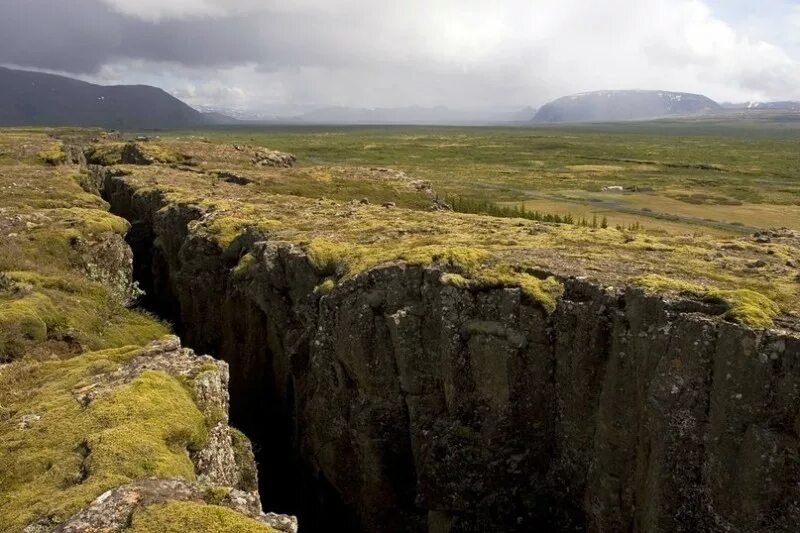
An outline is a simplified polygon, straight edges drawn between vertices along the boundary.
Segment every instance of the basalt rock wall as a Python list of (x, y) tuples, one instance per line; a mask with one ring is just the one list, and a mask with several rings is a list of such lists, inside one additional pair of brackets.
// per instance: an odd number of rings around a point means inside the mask
[[(116, 213), (133, 222), (129, 238), (137, 260), (138, 276), (153, 305), (174, 322), (186, 345), (225, 360), (230, 366), (232, 420), (260, 445), (262, 497), (280, 511), (296, 511), (305, 530), (321, 529), (331, 516), (359, 531), (474, 531), (796, 531), (800, 518), (800, 340), (795, 333), (755, 330), (722, 321), (697, 302), (666, 300), (635, 289), (606, 288), (585, 280), (565, 279), (566, 291), (551, 315), (516, 288), (469, 290), (442, 283), (439, 267), (391, 265), (369, 270), (327, 291), (318, 290), (323, 278), (299, 246), (275, 242), (255, 232), (245, 233), (224, 250), (196, 223), (208, 214), (200, 206), (167, 203), (157, 190), (136, 192), (123, 176), (98, 170), (99, 189)], [(247, 253), (252, 258), (243, 269), (239, 260)]]

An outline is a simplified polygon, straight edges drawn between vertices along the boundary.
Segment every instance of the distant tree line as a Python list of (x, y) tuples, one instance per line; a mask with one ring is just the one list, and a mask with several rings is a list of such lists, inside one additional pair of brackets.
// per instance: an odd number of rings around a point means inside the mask
[[(606, 217), (599, 218), (595, 214), (590, 220), (585, 217), (578, 218), (570, 214), (556, 214), (527, 209), (524, 203), (512, 205), (502, 205), (490, 201), (458, 196), (446, 197), (446, 203), (450, 205), (455, 212), (478, 214), (504, 218), (520, 218), (535, 221), (568, 224), (584, 227), (597, 228), (607, 228), (609, 224)], [(637, 221), (635, 230), (640, 228)], [(618, 225), (617, 229), (624, 229)], [(632, 227), (627, 229), (635, 229)]]

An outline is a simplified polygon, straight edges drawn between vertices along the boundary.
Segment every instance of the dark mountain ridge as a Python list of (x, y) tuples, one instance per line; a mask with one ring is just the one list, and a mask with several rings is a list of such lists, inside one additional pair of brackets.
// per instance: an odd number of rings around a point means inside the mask
[(161, 89), (145, 85), (102, 86), (62, 76), (0, 67), (0, 126), (94, 126), (119, 129), (154, 129), (199, 126), (217, 123), (216, 119), (199, 112)]

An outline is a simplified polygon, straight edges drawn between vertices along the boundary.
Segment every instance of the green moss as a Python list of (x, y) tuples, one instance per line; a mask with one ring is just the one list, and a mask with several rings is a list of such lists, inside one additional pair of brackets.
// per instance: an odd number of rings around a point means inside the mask
[(518, 287), (530, 298), (541, 305), (546, 312), (552, 313), (556, 308), (558, 298), (563, 294), (564, 287), (557, 279), (551, 276), (543, 280), (523, 272), (517, 272), (509, 267), (502, 265), (475, 272), (473, 276), (467, 277), (459, 274), (447, 273), (442, 275), (440, 281), (445, 284), (465, 289), (484, 289), (503, 286)]
[(239, 261), (233, 270), (233, 276), (240, 276), (244, 275), (249, 271), (252, 266), (256, 264), (256, 259), (251, 253), (247, 253), (241, 257)]
[(122, 164), (122, 154), (125, 143), (119, 142), (110, 142), (97, 144), (89, 148), (86, 152), (87, 160), (91, 163), (107, 166)]
[(335, 287), (336, 285), (335, 279), (328, 277), (321, 283), (315, 287), (314, 292), (323, 295), (329, 294)]
[(56, 314), (51, 301), (45, 295), (33, 293), (17, 299), (0, 298), (0, 362), (15, 359), (24, 353), (27, 342), (42, 342), (47, 338), (48, 330), (47, 322), (53, 323)]
[(58, 221), (56, 228), (50, 227), (41, 231), (53, 231), (57, 229), (66, 229), (69, 235), (79, 236), (91, 234), (98, 234), (110, 232), (124, 235), (131, 225), (124, 219), (103, 210), (93, 208), (71, 207), (69, 208), (57, 208), (48, 211), (48, 215)]
[[(76, 343), (85, 349), (94, 350), (129, 345), (143, 345), (166, 334), (169, 330), (166, 325), (148, 314), (127, 308), (111, 296), (104, 287), (76, 276), (53, 277), (27, 271), (16, 271), (6, 274), (14, 281), (29, 286), (29, 292), (21, 297), (13, 295), (0, 295), (0, 360), (14, 359), (26, 353), (35, 353), (41, 349), (43, 358), (60, 349), (58, 344), (67, 341)], [(50, 341), (49, 345), (38, 346), (45, 340)]]
[(209, 504), (218, 505), (227, 497), (231, 490), (229, 487), (217, 486), (213, 486), (205, 490), (204, 495), (204, 501)]
[(774, 319), (780, 312), (779, 306), (762, 294), (748, 289), (738, 289), (736, 290), (718, 290), (712, 292), (712, 297), (720, 298), (727, 302), (729, 306), (727, 316), (738, 322), (752, 327), (769, 328), (774, 326)]
[(215, 533), (272, 533), (276, 530), (227, 508), (214, 505), (210, 505), (194, 502), (172, 502), (164, 504), (148, 506), (134, 515), (130, 528), (126, 529), (129, 533), (183, 533), (192, 532)]
[(306, 245), (306, 250), (314, 267), (323, 275), (347, 274), (354, 275), (376, 265), (396, 261), (401, 261), (414, 265), (425, 265), (435, 263), (457, 267), (471, 272), (476, 270), (491, 256), (487, 251), (475, 248), (439, 245), (431, 245), (410, 247), (398, 246), (394, 247), (378, 245), (355, 245), (348, 243), (342, 243), (318, 237)]
[(50, 300), (45, 295), (33, 293), (19, 299), (9, 300), (4, 301), (0, 311), (0, 327), (7, 328), (13, 325), (32, 340), (45, 340), (47, 333), (47, 321), (53, 322), (54, 309)]
[(62, 141), (58, 141), (46, 149), (38, 152), (37, 157), (46, 163), (55, 166), (66, 162), (66, 154), (64, 151), (64, 146)]
[[(4, 495), (0, 503), (0, 530), (16, 531), (41, 516), (52, 516), (56, 521), (65, 519), (106, 490), (145, 476), (178, 476), (194, 480), (194, 469), (186, 450), (201, 448), (206, 437), (205, 419), (188, 393), (175, 378), (161, 372), (147, 371), (128, 384), (96, 399), (86, 409), (79, 404), (72, 392), (86, 385), (94, 374), (111, 371), (124, 361), (138, 354), (138, 348), (128, 347), (85, 354), (77, 358), (43, 363), (20, 361), (4, 367), (0, 373), (0, 403), (18, 415), (0, 421), (0, 482)], [(26, 414), (36, 414), (42, 417), (25, 430), (19, 424), (19, 417)]]
[(128, 309), (123, 307), (113, 306), (105, 324), (96, 323), (95, 330), (87, 333), (87, 346), (91, 349), (99, 349), (118, 346), (135, 345), (144, 345), (171, 332), (169, 326), (155, 317), (145, 312)]
[(507, 286), (517, 286), (530, 298), (541, 305), (546, 312), (551, 313), (556, 309), (558, 299), (563, 293), (564, 289), (562, 284), (555, 278), (551, 276), (543, 280), (524, 272), (517, 272), (507, 266), (502, 266), (477, 275), (477, 280), (483, 283)]
[(281, 222), (276, 220), (260, 219), (255, 217), (231, 216), (226, 215), (224, 216), (216, 216), (204, 226), (206, 230), (210, 232), (223, 249), (228, 247), (246, 228), (251, 227), (264, 231), (281, 227)]
[(165, 146), (157, 143), (149, 142), (137, 144), (138, 148), (144, 153), (146, 157), (156, 162), (167, 164), (174, 164), (184, 162), (185, 158), (181, 155)]
[(411, 265), (424, 265), (437, 264), (444, 267), (458, 269), (461, 273), (444, 274), (442, 282), (462, 287), (485, 288), (504, 286), (517, 286), (532, 299), (540, 304), (548, 312), (555, 310), (557, 298), (563, 293), (563, 285), (552, 277), (542, 280), (524, 272), (515, 270), (509, 265), (497, 262), (489, 251), (476, 248), (454, 246), (432, 245), (394, 249), (383, 246), (356, 246), (343, 244), (324, 239), (314, 239), (305, 247), (315, 268), (323, 275), (342, 277), (351, 277), (371, 267), (394, 261), (401, 261)]
[(185, 451), (201, 449), (206, 439), (206, 428), (205, 419), (190, 396), (175, 378), (160, 372), (146, 371), (129, 385), (122, 387), (106, 398), (95, 401), (89, 409), (102, 431), (90, 436), (88, 441), (92, 454), (92, 468), (133, 479), (144, 476), (177, 476), (194, 480), (194, 466)]
[(135, 142), (109, 142), (105, 143), (98, 143), (89, 148), (86, 153), (87, 159), (90, 163), (108, 166), (121, 164), (124, 162), (132, 162), (126, 159), (126, 155), (137, 152), (143, 156), (145, 161), (149, 163), (155, 162), (166, 164), (176, 164), (184, 161), (184, 157), (172, 150), (158, 143), (150, 142), (139, 143)]
[(428, 245), (430, 246), (416, 247), (403, 251), (398, 254), (398, 258), (410, 264), (421, 265), (425, 265), (434, 263), (461, 268), (466, 272), (475, 272), (479, 270), (490, 257), (490, 255), (488, 251), (477, 248), (458, 246), (436, 245)]
[(251, 444), (248, 438), (240, 431), (234, 428), (229, 428), (229, 433), (231, 437), (235, 460), (240, 470), (240, 476), (236, 488), (247, 492), (258, 491), (258, 476), (255, 459)]
[(635, 284), (653, 292), (672, 292), (699, 298), (705, 301), (724, 303), (728, 308), (725, 317), (742, 324), (758, 328), (768, 328), (774, 326), (774, 318), (780, 313), (780, 307), (774, 302), (762, 294), (749, 289), (742, 289), (726, 290), (713, 287), (706, 287), (682, 280), (673, 279), (658, 275), (648, 275), (639, 277), (633, 280)]
[(337, 271), (346, 266), (348, 252), (348, 248), (330, 240), (321, 238), (312, 240), (307, 246), (306, 250), (310, 260), (315, 269), (323, 275), (335, 275)]

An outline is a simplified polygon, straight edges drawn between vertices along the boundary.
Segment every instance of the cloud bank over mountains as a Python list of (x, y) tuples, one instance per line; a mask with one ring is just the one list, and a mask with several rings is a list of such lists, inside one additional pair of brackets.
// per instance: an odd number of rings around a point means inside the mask
[(702, 93), (721, 101), (800, 99), (800, 8), (793, 2), (770, 0), (758, 3), (687, 0), (607, 0), (599, 3), (580, 0), (503, 0), (491, 3), (480, 0), (295, 1), (217, 0), (0, 0), (0, 64), (59, 72), (102, 83), (147, 83), (163, 87), (192, 104), (265, 108), (272, 106), (339, 105), (359, 107), (426, 106), (443, 105), (466, 108), (537, 105), (564, 94), (599, 89), (663, 89)]

